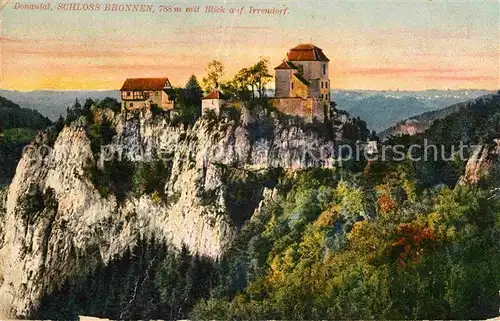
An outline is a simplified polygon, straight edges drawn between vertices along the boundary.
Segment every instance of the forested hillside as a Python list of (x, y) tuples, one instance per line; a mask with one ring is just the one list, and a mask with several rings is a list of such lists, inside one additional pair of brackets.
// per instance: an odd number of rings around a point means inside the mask
[(414, 127), (414, 132), (421, 133), (430, 128), (433, 123), (448, 116), (449, 115), (456, 114), (454, 117), (466, 116), (471, 111), (488, 105), (488, 103), (491, 99), (495, 99), (496, 95), (492, 94), (484, 96), (472, 100), (455, 104), (445, 108), (420, 114), (399, 122), (394, 126), (393, 126), (379, 133), (380, 137), (385, 138), (393, 135), (397, 135), (405, 131), (405, 127), (409, 126)]
[(29, 109), (21, 108), (16, 104), (0, 96), (0, 186), (8, 184), (13, 176), (23, 148), (32, 141), (35, 136), (37, 131), (45, 128), (53, 124), (49, 119), (43, 116), (39, 112)]
[[(210, 299), (197, 304), (190, 316), (195, 319), (391, 319), (480, 319), (498, 316), (500, 276), (498, 265), (500, 258), (500, 196), (496, 190), (500, 185), (500, 168), (497, 161), (478, 185), (457, 185), (458, 178), (464, 173), (465, 162), (460, 160), (440, 161), (370, 162), (362, 172), (324, 171), (305, 171), (288, 180), (282, 180), (279, 192), (242, 231), (237, 243), (221, 262), (229, 276), (223, 277)], [(420, 144), (425, 139), (449, 147), (462, 141), (468, 144), (494, 144), (491, 139), (500, 137), (500, 95), (481, 100), (433, 124), (425, 134), (395, 138), (390, 143), (409, 146), (413, 143)]]

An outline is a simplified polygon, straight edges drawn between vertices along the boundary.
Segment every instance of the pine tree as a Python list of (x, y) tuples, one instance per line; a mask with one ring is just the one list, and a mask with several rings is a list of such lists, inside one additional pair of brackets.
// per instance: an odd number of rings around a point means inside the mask
[(189, 90), (194, 89), (200, 89), (201, 91), (201, 87), (198, 81), (196, 76), (193, 73), (189, 79), (185, 86), (185, 89)]

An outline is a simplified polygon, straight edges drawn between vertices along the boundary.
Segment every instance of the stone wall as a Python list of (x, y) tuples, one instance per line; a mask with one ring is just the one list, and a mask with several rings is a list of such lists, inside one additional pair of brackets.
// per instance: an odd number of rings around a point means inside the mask
[(290, 85), (293, 71), (289, 69), (277, 69), (275, 73), (276, 77), (275, 78), (275, 96), (278, 97), (290, 97), (291, 95), (291, 90)]
[(288, 97), (300, 97), (306, 99), (309, 95), (309, 90), (308, 85), (304, 84), (301, 80), (294, 76), (292, 80), (293, 87), (292, 92)]
[(314, 117), (319, 121), (325, 121), (324, 104), (320, 99), (312, 98), (308, 98), (304, 99), (299, 97), (291, 97), (289, 98), (276, 98), (272, 100), (273, 104), (280, 112), (291, 115), (301, 117), (308, 121), (312, 121)]
[(217, 99), (203, 99), (202, 102), (202, 113), (205, 114), (208, 110), (212, 110), (218, 115), (220, 112), (221, 107), (225, 104), (226, 104), (226, 101), (225, 100)]
[(321, 99), (309, 98), (309, 101), (311, 101), (311, 105), (312, 117), (322, 121), (326, 120), (329, 114), (327, 111), (325, 114), (325, 108), (329, 108), (329, 106), (325, 106), (325, 102)]

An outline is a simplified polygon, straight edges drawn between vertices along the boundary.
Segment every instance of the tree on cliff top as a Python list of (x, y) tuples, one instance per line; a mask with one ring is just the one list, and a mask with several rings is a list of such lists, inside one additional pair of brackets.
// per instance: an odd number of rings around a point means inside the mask
[(272, 80), (272, 76), (269, 72), (269, 62), (268, 58), (261, 58), (261, 60), (249, 69), (251, 79), (259, 95), (259, 99), (265, 96), (265, 86)]
[(195, 75), (193, 74), (189, 79), (185, 86), (185, 104), (190, 105), (201, 105), (201, 99), (203, 95), (203, 91)]
[(265, 97), (265, 86), (271, 81), (272, 77), (269, 71), (269, 60), (266, 58), (262, 58), (257, 63), (250, 67), (241, 69), (234, 77), (232, 80), (222, 85), (225, 92), (227, 94), (241, 100), (248, 100), (251, 98), (256, 98), (256, 93), (258, 93), (259, 98)]
[(185, 86), (185, 89), (201, 89), (201, 87), (198, 81), (196, 76), (194, 74), (192, 75), (191, 75), (188, 81)]
[(208, 93), (212, 91), (215, 87), (218, 82), (219, 84), (225, 72), (223, 62), (217, 60), (213, 60), (207, 65), (206, 70), (206, 76), (202, 79), (204, 91)]

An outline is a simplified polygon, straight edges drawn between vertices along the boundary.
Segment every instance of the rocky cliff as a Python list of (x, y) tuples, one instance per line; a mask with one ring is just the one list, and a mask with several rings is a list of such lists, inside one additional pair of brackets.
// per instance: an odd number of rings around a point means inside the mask
[(498, 146), (479, 145), (473, 153), (467, 162), (464, 175), (460, 179), (459, 184), (476, 184), (482, 180), (496, 181), (497, 177), (500, 172), (500, 147)]
[[(58, 135), (48, 153), (42, 152), (49, 142), (43, 136), (24, 155), (18, 165), (15, 177), (4, 198), (0, 192), (0, 209), (3, 235), (0, 244), (1, 276), (0, 301), (4, 317), (29, 317), (35, 315), (42, 296), (52, 291), (65, 280), (88, 273), (99, 262), (105, 263), (121, 255), (140, 239), (154, 238), (179, 248), (184, 244), (193, 252), (212, 257), (218, 257), (234, 238), (240, 224), (250, 217), (263, 197), (264, 186), (260, 185), (244, 196), (253, 199), (245, 204), (249, 213), (240, 212), (229, 195), (236, 189), (231, 183), (237, 177), (239, 184), (245, 184), (250, 172), (269, 181), (268, 173), (275, 168), (291, 171), (312, 166), (330, 166), (324, 158), (314, 157), (330, 141), (313, 130), (307, 130), (300, 126), (284, 126), (277, 119), (255, 120), (247, 116), (241, 122), (200, 119), (191, 127), (174, 126), (165, 118), (146, 113), (139, 115), (118, 115), (110, 120), (116, 133), (107, 147), (100, 146), (100, 154), (93, 150), (93, 143), (84, 124), (67, 126)], [(122, 197), (112, 191), (103, 194), (97, 183), (104, 174), (105, 169), (120, 163), (119, 155), (134, 167), (144, 163), (152, 162), (157, 158), (168, 167), (159, 193), (136, 193), (126, 190)], [(120, 169), (118, 176), (125, 178), (131, 175), (127, 169)], [(341, 138), (340, 125), (333, 129), (334, 137)]]

